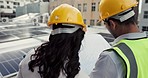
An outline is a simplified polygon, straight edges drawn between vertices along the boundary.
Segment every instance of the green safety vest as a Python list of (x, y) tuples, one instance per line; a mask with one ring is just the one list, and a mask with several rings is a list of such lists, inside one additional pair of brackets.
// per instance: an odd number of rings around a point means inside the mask
[(125, 78), (148, 78), (148, 38), (145, 38), (141, 39), (136, 39), (132, 40), (126, 39), (121, 40), (118, 44), (117, 42), (117, 45), (113, 47), (113, 51), (114, 49), (116, 53), (117, 51), (117, 54), (119, 54), (125, 62), (127, 70), (126, 75), (128, 76)]

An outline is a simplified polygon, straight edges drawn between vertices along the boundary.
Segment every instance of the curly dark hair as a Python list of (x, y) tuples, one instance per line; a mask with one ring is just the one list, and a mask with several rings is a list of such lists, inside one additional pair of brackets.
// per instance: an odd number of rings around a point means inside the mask
[(49, 42), (44, 43), (35, 50), (35, 54), (31, 55), (31, 61), (28, 63), (29, 69), (30, 70), (33, 72), (34, 72), (34, 67), (39, 67), (39, 69), (38, 73), (40, 74), (41, 78), (58, 78), (60, 74), (61, 71), (67, 78), (73, 78), (77, 75), (80, 70), (79, 53), (78, 53), (80, 49), (81, 45), (81, 41), (83, 40), (85, 32), (80, 28), (78, 30), (73, 33), (63, 33), (54, 35), (50, 35), (49, 40)]

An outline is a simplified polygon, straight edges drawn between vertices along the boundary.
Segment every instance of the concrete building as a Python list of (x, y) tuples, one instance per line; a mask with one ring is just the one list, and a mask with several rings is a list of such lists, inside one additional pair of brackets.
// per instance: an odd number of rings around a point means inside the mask
[(20, 0), (0, 0), (0, 18), (6, 17), (4, 18), (8, 17), (6, 18), (11, 18), (15, 17), (16, 9), (15, 8), (19, 6), (22, 6), (23, 4), (24, 3)]
[(36, 1), (38, 2), (32, 2), (23, 6), (20, 6), (16, 8), (16, 16), (18, 16), (30, 13), (40, 13), (41, 14), (50, 12), (49, 11), (49, 2), (42, 2)]
[(61, 4), (66, 3), (71, 5), (79, 9), (82, 14), (84, 19), (84, 23), (87, 25), (93, 26), (98, 25), (104, 25), (100, 23), (98, 23), (99, 16), (98, 16), (99, 14), (98, 9), (98, 5), (100, 2), (100, 0), (49, 0), (49, 9), (50, 9), (49, 13), (51, 13), (54, 8)]
[(147, 31), (148, 33), (148, 7), (147, 9), (148, 5), (148, 0), (140, 0), (142, 1), (141, 12), (139, 16), (139, 26), (140, 30), (145, 31)]
[[(19, 7), (16, 8), (16, 15), (17, 17), (21, 16), (26, 15), (30, 18), (26, 20), (27, 19), (22, 20), (25, 22), (25, 21), (29, 22), (40, 23), (47, 23), (47, 22), (49, 15), (48, 13), (49, 11), (48, 7), (49, 9), (49, 2), (32, 2), (23, 6)], [(31, 16), (34, 15), (35, 14), (35, 16)]]

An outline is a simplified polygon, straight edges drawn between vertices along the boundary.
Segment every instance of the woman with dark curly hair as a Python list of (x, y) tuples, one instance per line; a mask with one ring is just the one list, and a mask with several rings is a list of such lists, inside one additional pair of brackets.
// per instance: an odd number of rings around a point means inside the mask
[(84, 24), (82, 16), (78, 9), (75, 8), (67, 4), (62, 4), (54, 9), (50, 16), (50, 20), (48, 22), (48, 27), (49, 25), (52, 29), (52, 31), (48, 42), (44, 43), (35, 50), (35, 53), (31, 53), (26, 56), (20, 64), (20, 67), (19, 72), (17, 76), (17, 78), (90, 78), (82, 72), (80, 71), (79, 52), (81, 45), (81, 41), (83, 40), (85, 32), (85, 28), (86, 28), (85, 24)]

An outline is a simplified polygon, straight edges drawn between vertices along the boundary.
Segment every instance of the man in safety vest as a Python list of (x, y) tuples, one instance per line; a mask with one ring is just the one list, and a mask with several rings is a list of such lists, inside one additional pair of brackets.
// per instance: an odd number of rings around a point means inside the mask
[(92, 78), (148, 78), (148, 58), (147, 60), (148, 54), (148, 39), (145, 32), (140, 32), (136, 24), (135, 13), (133, 9), (138, 4), (136, 0), (101, 0), (99, 7), (100, 19), (100, 21), (104, 21), (104, 23), (106, 27), (115, 38), (116, 38), (113, 43), (113, 48), (106, 50), (103, 52), (101, 54), (97, 62), (96, 63), (95, 67), (91, 73), (90, 76)]

